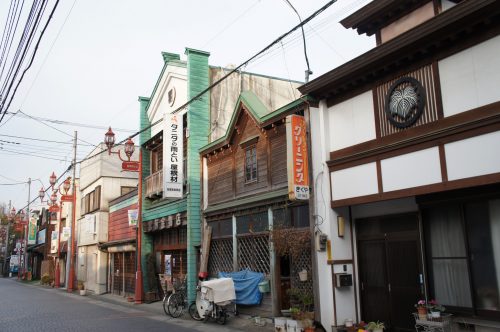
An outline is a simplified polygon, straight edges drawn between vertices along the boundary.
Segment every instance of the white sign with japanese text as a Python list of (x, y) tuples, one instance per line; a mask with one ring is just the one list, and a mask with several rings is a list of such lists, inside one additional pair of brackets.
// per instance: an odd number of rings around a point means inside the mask
[(183, 198), (183, 118), (183, 114), (165, 114), (164, 121), (163, 150), (163, 178), (164, 182), (163, 189), (163, 197), (168, 198)]

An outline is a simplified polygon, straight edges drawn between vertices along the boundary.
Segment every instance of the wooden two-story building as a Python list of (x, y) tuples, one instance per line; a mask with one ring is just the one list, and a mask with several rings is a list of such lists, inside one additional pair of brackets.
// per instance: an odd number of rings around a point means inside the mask
[[(279, 310), (291, 308), (287, 290), (292, 288), (312, 297), (311, 226), (308, 199), (291, 201), (289, 197), (287, 157), (287, 116), (294, 114), (302, 116), (308, 112), (308, 101), (300, 99), (276, 109), (269, 108), (252, 91), (243, 91), (236, 103), (234, 112), (225, 135), (200, 149), (203, 163), (203, 215), (206, 229), (211, 228), (211, 242), (209, 251), (208, 270), (209, 277), (217, 277), (219, 272), (241, 271), (246, 269), (264, 274), (264, 278), (270, 282), (270, 293), (263, 294), (262, 303), (248, 307), (243, 306), (238, 309), (244, 313), (266, 317), (281, 315)], [(304, 245), (296, 255), (280, 254), (273, 250), (272, 233), (284, 227), (294, 229), (286, 241), (300, 245), (299, 234)], [(309, 278), (304, 281), (299, 281), (299, 272), (304, 270), (308, 272)]]

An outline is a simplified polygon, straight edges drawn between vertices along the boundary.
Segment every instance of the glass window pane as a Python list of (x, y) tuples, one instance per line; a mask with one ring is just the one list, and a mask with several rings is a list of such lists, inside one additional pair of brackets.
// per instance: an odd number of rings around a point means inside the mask
[(244, 234), (260, 232), (268, 230), (268, 220), (267, 211), (265, 212), (256, 213), (237, 217), (237, 234)]
[(499, 296), (500, 272), (500, 200), (483, 201), (465, 204), (465, 215), (467, 221), (472, 275), (474, 287), (475, 299), (477, 309), (500, 311), (500, 300)]
[(454, 205), (452, 206), (445, 206), (425, 211), (424, 218), (429, 221), (428, 240), (430, 242), (432, 249), (432, 257), (465, 257), (466, 253), (464, 237), (461, 220), (459, 205)]
[(219, 235), (222, 236), (230, 236), (233, 234), (232, 225), (232, 220), (233, 219), (229, 218), (227, 219), (226, 219), (219, 221), (220, 232)]
[(434, 295), (437, 302), (444, 305), (448, 305), (460, 307), (472, 307), (472, 302), (470, 294), (469, 280), (466, 259), (434, 259), (432, 262), (432, 268)]

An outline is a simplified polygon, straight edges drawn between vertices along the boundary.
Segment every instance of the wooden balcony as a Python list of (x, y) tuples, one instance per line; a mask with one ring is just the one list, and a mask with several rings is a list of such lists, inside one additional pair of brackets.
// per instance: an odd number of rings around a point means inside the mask
[(145, 195), (147, 198), (154, 199), (162, 197), (163, 189), (163, 171), (161, 170), (157, 172), (156, 172), (145, 178)]

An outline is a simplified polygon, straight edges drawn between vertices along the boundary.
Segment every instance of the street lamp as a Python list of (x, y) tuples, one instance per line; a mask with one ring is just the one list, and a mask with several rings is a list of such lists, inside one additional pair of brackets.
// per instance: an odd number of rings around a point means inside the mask
[(113, 152), (112, 149), (115, 143), (115, 135), (110, 126), (109, 128), (105, 135), (104, 142), (108, 149), (108, 155), (114, 154), (118, 154), (120, 160), (124, 162), (131, 162), (130, 160), (135, 150), (135, 145), (133, 141), (130, 137), (127, 140), (124, 145), (124, 151), (127, 157), (127, 160), (124, 160), (121, 156), (121, 152), (119, 149), (117, 152)]
[(136, 266), (135, 293), (135, 303), (142, 303), (144, 298), (142, 268), (141, 259), (142, 241), (142, 150), (139, 154), (139, 161), (130, 161), (135, 149), (135, 145), (130, 136), (124, 144), (124, 151), (127, 157), (127, 160), (121, 159), (120, 150), (113, 152), (112, 149), (115, 143), (115, 135), (110, 126), (104, 137), (104, 142), (108, 149), (108, 154), (118, 154), (119, 159), (122, 161), (122, 171), (130, 171), (139, 173), (138, 196), (138, 216), (137, 229)]
[(14, 218), (16, 214), (16, 210), (13, 206), (10, 212), (10, 215), (11, 219), (15, 219)]
[(49, 182), (52, 188), (53, 190), (54, 188), (54, 186), (57, 180), (57, 177), (53, 171), (52, 174), (49, 178)]

